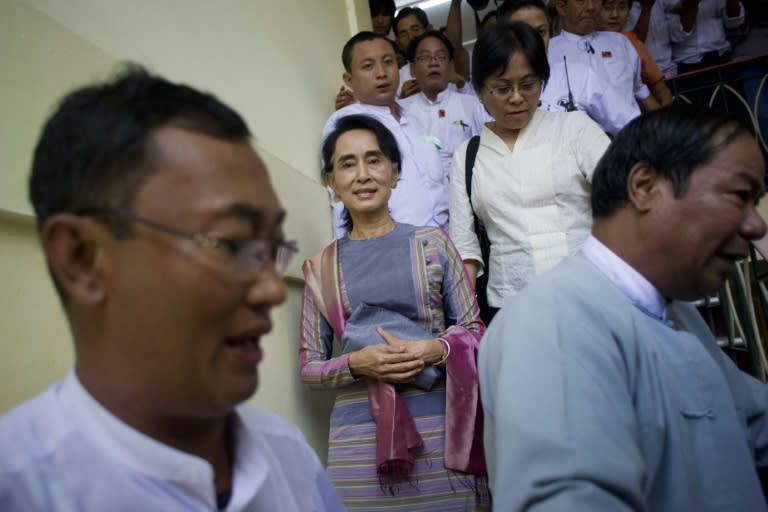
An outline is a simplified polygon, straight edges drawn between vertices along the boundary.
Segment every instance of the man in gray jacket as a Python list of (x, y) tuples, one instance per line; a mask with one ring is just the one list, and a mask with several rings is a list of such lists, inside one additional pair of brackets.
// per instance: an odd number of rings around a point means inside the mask
[(685, 511), (765, 510), (765, 501), (755, 467), (768, 465), (768, 390), (764, 384), (742, 372), (718, 349), (714, 337), (690, 302), (718, 289), (735, 270), (736, 261), (747, 257), (750, 241), (764, 236), (767, 227), (755, 208), (764, 191), (762, 158), (751, 128), (728, 116), (686, 106), (671, 106), (631, 121), (616, 137), (595, 170), (592, 187), (593, 231), (582, 250), (539, 278), (504, 306), (481, 342), (479, 369), (485, 417), (485, 443), (494, 504), (499, 510), (576, 511), (611, 510)]

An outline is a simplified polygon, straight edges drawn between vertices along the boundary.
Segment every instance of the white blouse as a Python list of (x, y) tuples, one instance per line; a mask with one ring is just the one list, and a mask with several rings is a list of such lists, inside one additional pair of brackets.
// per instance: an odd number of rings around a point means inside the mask
[[(482, 129), (479, 149), (474, 167), (472, 186), (472, 203), (478, 216), (485, 226), (491, 243), (489, 267), (488, 302), (492, 307), (501, 307), (504, 299), (517, 293), (535, 276), (547, 271), (566, 256), (577, 252), (591, 230), (590, 182), (595, 166), (610, 142), (598, 125), (582, 112), (561, 113), (537, 110), (530, 122), (520, 133), (512, 152), (501, 139), (486, 126)], [(449, 205), (450, 235), (463, 259), (482, 262), (481, 252), (474, 228), (473, 214), (467, 197), (464, 172), (467, 142), (455, 152), (451, 174)]]

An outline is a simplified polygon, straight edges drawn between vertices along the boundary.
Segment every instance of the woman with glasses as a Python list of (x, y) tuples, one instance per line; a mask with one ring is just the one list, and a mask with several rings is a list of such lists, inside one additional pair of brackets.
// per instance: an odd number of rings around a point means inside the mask
[[(300, 327), (299, 360), (303, 382), (314, 389), (336, 389), (336, 400), (330, 420), (328, 473), (350, 511), (391, 510), (475, 510), (477, 496), (488, 498), (483, 454), (475, 356), (484, 327), (460, 256), (443, 230), (395, 223), (389, 215), (387, 202), (398, 180), (401, 158), (395, 138), (381, 123), (367, 116), (342, 117), (323, 144), (323, 180), (345, 206), (348, 233), (303, 264), (306, 281)], [(333, 350), (334, 337), (340, 346)]]
[[(473, 84), (480, 100), (493, 119), (482, 128), (471, 173), (471, 198), (467, 191), (467, 153), (471, 140), (461, 146), (454, 155), (450, 186), (450, 234), (465, 263), (473, 284), (481, 271), (487, 273), (487, 299), (490, 318), (506, 298), (520, 290), (535, 276), (549, 269), (567, 255), (576, 252), (590, 231), (591, 219), (589, 196), (592, 171), (609, 143), (609, 139), (596, 123), (582, 112), (548, 112), (538, 109), (540, 94), (549, 77), (549, 66), (542, 36), (534, 29), (521, 21), (494, 25), (481, 33), (473, 51)], [(474, 217), (486, 231), (490, 246), (489, 260), (485, 269)]]

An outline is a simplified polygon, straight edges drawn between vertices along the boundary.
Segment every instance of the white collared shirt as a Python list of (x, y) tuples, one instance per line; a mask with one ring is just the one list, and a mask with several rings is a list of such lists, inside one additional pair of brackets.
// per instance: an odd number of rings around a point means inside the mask
[(569, 100), (569, 89), (575, 108), (588, 114), (606, 133), (614, 135), (633, 119), (641, 114), (637, 101), (628, 100), (626, 94), (622, 94), (618, 89), (607, 83), (592, 69), (585, 63), (568, 61), (567, 68), (561, 57), (559, 62), (550, 62), (550, 78), (544, 88), (540, 97), (540, 109), (552, 112), (567, 112), (566, 104)]
[(422, 126), (426, 128), (428, 134), (440, 141), (438, 149), (445, 173), (449, 176), (452, 162), (453, 154), (461, 143), (475, 135), (479, 134), (487, 116), (478, 117), (481, 105), (476, 96), (458, 93), (449, 88), (438, 94), (434, 102), (430, 100), (421, 92), (399, 101), (408, 117), (415, 120)]
[(580, 62), (586, 64), (598, 74), (606, 83), (611, 84), (626, 97), (628, 102), (636, 99), (641, 100), (647, 98), (650, 92), (641, 79), (641, 62), (639, 56), (629, 40), (620, 33), (613, 32), (597, 31), (585, 36), (574, 34), (563, 30), (559, 35), (551, 39), (548, 48), (548, 58), (551, 63), (561, 63), (565, 55), (570, 68), (572, 62)]
[[(323, 141), (334, 128), (337, 120), (350, 115), (364, 114), (372, 117), (380, 122), (394, 134), (402, 157), (402, 165), (399, 179), (389, 201), (390, 215), (397, 222), (419, 226), (446, 227), (448, 222), (448, 176), (442, 165), (438, 151), (427, 130), (402, 112), (398, 122), (392, 114), (390, 108), (386, 107), (355, 103), (334, 112), (325, 124), (322, 134)], [(333, 212), (333, 226), (335, 238), (343, 237), (347, 231), (342, 225), (343, 203), (333, 200), (332, 191), (328, 190)]]
[(739, 14), (735, 17), (727, 17), (726, 12), (726, 0), (701, 0), (698, 6), (696, 21), (689, 37), (673, 45), (673, 59), (678, 63), (695, 64), (701, 62), (704, 54), (711, 51), (717, 51), (720, 56), (731, 49), (730, 44), (726, 38), (725, 28), (735, 28), (741, 25), (745, 19), (745, 13), (743, 4), (739, 3)]
[[(211, 465), (203, 459), (160, 443), (127, 425), (102, 406), (84, 389), (73, 371), (66, 379), (55, 384), (39, 396), (21, 405), (0, 418), (0, 510), (15, 511), (117, 512), (124, 511), (216, 511), (214, 475)], [(344, 510), (317, 457), (296, 427), (275, 415), (252, 407), (242, 407), (235, 415), (236, 448), (232, 479), (232, 494), (225, 511), (250, 511), (273, 510), (302, 512), (307, 511)]]
[(666, 306), (667, 302), (651, 282), (592, 235), (590, 235), (585, 242), (581, 250), (582, 254), (607, 276), (635, 305), (650, 315), (662, 320), (666, 320)]
[[(472, 207), (486, 228), (491, 244), (487, 291), (489, 305), (499, 308), (505, 299), (519, 292), (534, 276), (542, 274), (568, 255), (576, 252), (590, 232), (592, 222), (589, 198), (591, 177), (595, 166), (610, 142), (597, 124), (581, 112), (559, 113), (537, 110), (528, 125), (521, 130), (512, 151), (488, 126), (483, 128), (473, 172), (472, 189)], [(465, 162), (467, 146), (464, 142), (455, 153), (450, 188), (450, 235), (463, 260), (482, 261), (479, 243), (475, 234), (473, 213), (466, 193)]]
[[(645, 43), (649, 51), (666, 78), (671, 78), (677, 75), (677, 63), (673, 60), (672, 51), (672, 43), (684, 41), (691, 33), (683, 31), (679, 15), (670, 12), (678, 4), (678, 0), (656, 0), (651, 9)], [(624, 31), (633, 31), (641, 12), (642, 8), (639, 2), (633, 2)]]

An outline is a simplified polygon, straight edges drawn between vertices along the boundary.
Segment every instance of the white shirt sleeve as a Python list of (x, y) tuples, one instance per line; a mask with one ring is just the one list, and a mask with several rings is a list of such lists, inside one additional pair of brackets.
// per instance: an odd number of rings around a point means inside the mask
[(592, 182), (592, 178), (596, 165), (605, 152), (611, 141), (600, 126), (582, 112), (573, 112), (568, 114), (576, 121), (569, 125), (572, 129), (573, 134), (569, 139), (571, 142), (571, 150), (575, 158), (579, 171), (590, 184)]

